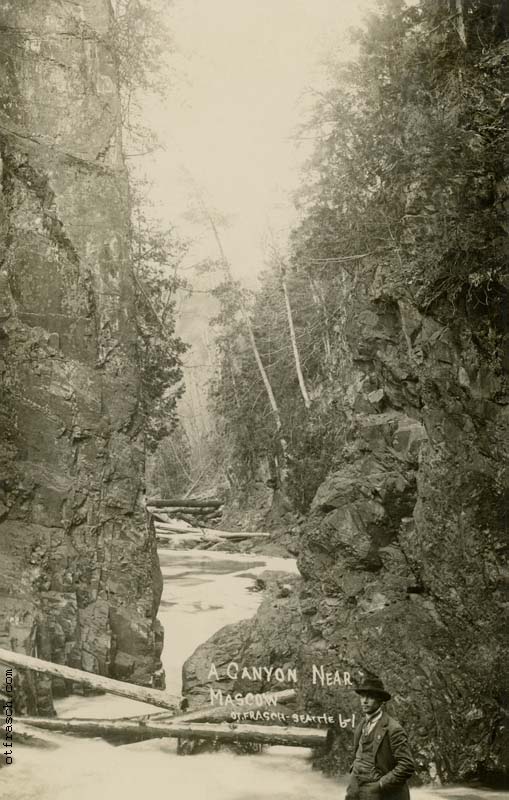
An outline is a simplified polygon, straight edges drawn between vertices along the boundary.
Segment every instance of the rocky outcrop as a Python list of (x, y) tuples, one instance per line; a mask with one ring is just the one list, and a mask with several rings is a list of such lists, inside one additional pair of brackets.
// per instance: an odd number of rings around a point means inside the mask
[[(472, 777), (506, 781), (509, 774), (507, 718), (504, 708), (509, 695), (507, 617), (507, 514), (509, 495), (509, 399), (502, 355), (489, 347), (506, 329), (507, 290), (497, 285), (491, 298), (460, 297), (456, 310), (435, 308), (433, 315), (418, 310), (410, 301), (385, 290), (380, 272), (359, 283), (345, 273), (340, 331), (342, 362), (338, 391), (345, 399), (351, 427), (339, 458), (340, 467), (319, 487), (300, 546), (299, 567), (305, 579), (300, 608), (307, 622), (301, 657), (304, 666), (320, 657), (330, 668), (377, 674), (394, 694), (393, 709), (409, 731), (422, 779), (463, 780)], [(303, 687), (302, 701), (311, 709), (354, 708), (355, 696), (331, 688), (326, 694), (309, 684)], [(351, 756), (351, 740), (339, 731), (324, 766), (345, 770)]]
[[(288, 670), (295, 668), (295, 654), (301, 640), (301, 622), (299, 608), (298, 588), (300, 581), (299, 577), (276, 571), (266, 571), (257, 578), (257, 588), (266, 594), (255, 617), (225, 626), (196, 649), (183, 665), (183, 683), (182, 692), (192, 708), (211, 704), (211, 689), (225, 697), (229, 695), (254, 693), (258, 694), (296, 687), (293, 680), (281, 680), (276, 678), (288, 677)], [(272, 673), (262, 672), (261, 677), (252, 671), (253, 667), (273, 667)], [(242, 667), (247, 667), (250, 671), (242, 676)], [(219, 700), (214, 700), (211, 705), (220, 705)], [(239, 667), (228, 668), (233, 662)], [(274, 674), (278, 667), (283, 673)]]
[[(182, 692), (189, 708), (214, 708), (248, 714), (271, 712), (274, 716), (267, 724), (288, 724), (288, 717), (294, 709), (294, 703), (279, 706), (276, 702), (257, 705), (256, 698), (262, 701), (262, 695), (296, 687), (291, 670), (295, 669), (296, 654), (301, 638), (301, 621), (298, 592), (300, 578), (286, 573), (268, 570), (257, 577), (254, 589), (264, 592), (264, 598), (255, 617), (225, 626), (198, 647), (182, 666)], [(228, 749), (238, 753), (259, 752), (260, 744), (246, 744), (229, 746), (208, 740), (180, 740), (180, 751), (188, 754)], [(233, 705), (239, 696), (246, 697), (246, 703)]]
[[(112, 12), (109, 0), (63, 3), (51, 0), (7, 0), (0, 8), (2, 30), (0, 120), (1, 189), (0, 206), (0, 644), (5, 647), (136, 682), (148, 683), (158, 668), (163, 635), (155, 617), (162, 584), (153, 535), (147, 531), (139, 509), (144, 467), (132, 282), (128, 253), (128, 188), (121, 147), (119, 101), (115, 59), (108, 43)], [(42, 710), (50, 705), (51, 687), (41, 679), (28, 704)]]

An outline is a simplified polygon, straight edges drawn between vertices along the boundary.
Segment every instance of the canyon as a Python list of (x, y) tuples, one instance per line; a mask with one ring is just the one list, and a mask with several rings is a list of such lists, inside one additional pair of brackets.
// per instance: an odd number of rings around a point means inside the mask
[[(315, 385), (311, 402), (326, 409), (337, 447), (305, 513), (293, 514), (273, 476), (263, 475), (257, 488), (264, 501), (278, 493), (286, 552), (298, 557), (299, 576), (273, 571), (259, 577), (265, 593), (256, 616), (219, 629), (186, 659), (182, 690), (193, 709), (215, 698), (297, 688), (297, 700), (286, 713), (333, 721), (328, 751), (316, 755), (316, 765), (332, 775), (348, 771), (352, 738), (343, 731), (359, 711), (351, 680), (374, 673), (392, 693), (391, 708), (409, 733), (420, 782), (480, 780), (499, 785), (509, 778), (509, 733), (507, 512), (509, 505), (509, 273), (458, 286), (454, 303), (440, 294), (427, 304), (418, 303), (393, 265), (375, 256), (356, 268), (339, 268), (333, 282), (335, 309), (329, 385)], [(163, 584), (153, 527), (147, 524), (143, 506), (145, 465), (144, 432), (133, 271), (129, 253), (130, 217), (129, 187), (122, 146), (118, 67), (110, 39), (112, 9), (108, 0), (66, 3), (55, 0), (3, 0), (0, 21), (7, 48), (0, 53), (3, 80), (0, 107), (0, 646), (133, 683), (164, 687), (163, 630), (157, 617)], [(20, 710), (47, 716), (54, 713), (53, 699), (73, 689), (62, 681), (26, 674), (16, 692)], [(507, 180), (501, 177), (494, 203), (507, 212)], [(241, 501), (231, 496), (230, 504), (240, 520)], [(256, 508), (243, 508), (244, 521), (256, 517)], [(273, 506), (269, 527), (282, 524)], [(245, 552), (264, 552), (265, 544), (249, 546)]]

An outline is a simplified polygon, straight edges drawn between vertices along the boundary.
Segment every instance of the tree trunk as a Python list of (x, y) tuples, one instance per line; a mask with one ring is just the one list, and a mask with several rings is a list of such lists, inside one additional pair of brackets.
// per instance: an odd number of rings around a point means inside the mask
[(309, 279), (313, 301), (317, 308), (319, 313), (322, 317), (323, 323), (323, 332), (322, 336), (325, 355), (326, 363), (330, 365), (332, 361), (332, 352), (329, 333), (329, 320), (324, 298), (322, 293), (315, 281), (310, 270), (308, 268), (307, 272)]
[(184, 543), (194, 543), (196, 544), (208, 542), (212, 544), (218, 544), (224, 541), (220, 537), (204, 535), (200, 535), (192, 533), (184, 533), (182, 534), (178, 533), (161, 532), (156, 529), (156, 540), (178, 546)]
[(84, 685), (90, 688), (133, 699), (153, 705), (172, 710), (179, 709), (181, 698), (169, 694), (164, 691), (136, 685), (91, 673), (8, 650), (0, 649), (0, 661), (11, 667), (15, 667), (32, 670), (47, 675), (51, 675)]
[(287, 443), (283, 433), (282, 422), (278, 406), (266, 371), (260, 356), (251, 322), (246, 310), (243, 308), (243, 315), (248, 331), (249, 339), (258, 368), (267, 394), (274, 419), (280, 445), (283, 462), (280, 468), (280, 479), (283, 484), (286, 482), (287, 472), (286, 466), (287, 462)]
[(467, 41), (465, 23), (464, 19), (463, 0), (455, 0), (457, 14), (458, 16), (458, 32), (460, 39), (462, 43), (465, 48), (467, 47)]
[(279, 261), (282, 286), (285, 299), (286, 310), (295, 364), (300, 389), (306, 409), (309, 409), (311, 405), (304, 378), (301, 365), (300, 356), (297, 343), (289, 294), (286, 279), (284, 265)]
[(145, 505), (146, 507), (163, 508), (185, 508), (189, 509), (193, 508), (204, 509), (217, 509), (223, 505), (222, 501), (214, 499), (202, 500), (198, 500), (175, 498), (167, 499), (147, 498)]
[(270, 538), (270, 533), (252, 532), (228, 532), (211, 529), (202, 528), (198, 529), (177, 529), (169, 525), (162, 523), (157, 523), (154, 525), (157, 536), (173, 538), (178, 537), (177, 541), (183, 541), (195, 539), (199, 540), (220, 542), (226, 540), (231, 540), (255, 538), (257, 539), (264, 538)]
[(235, 402), (238, 409), (240, 406), (239, 395), (236, 376), (235, 375), (235, 371), (233, 359), (231, 353), (231, 348), (228, 348), (228, 363), (230, 371), (230, 374), (232, 382), (233, 391), (235, 399)]
[(208, 739), (221, 742), (240, 743), (258, 743), (268, 745), (276, 745), (310, 747), (316, 747), (325, 744), (327, 731), (320, 729), (239, 724), (233, 723), (228, 725), (224, 724), (190, 723), (185, 724), (149, 723), (126, 720), (54, 719), (31, 717), (23, 717), (23, 723), (47, 730), (78, 734), (86, 736), (100, 736), (125, 738), (132, 736), (137, 740), (156, 738), (183, 738)]
[(45, 738), (28, 725), (23, 724), (22, 719), (24, 718), (17, 717), (15, 723), (15, 732), (14, 736), (16, 744), (50, 750), (54, 750), (59, 748), (59, 744), (49, 739)]
[[(280, 467), (280, 481), (283, 486), (286, 482), (287, 472), (287, 443), (283, 433), (281, 418), (279, 410), (270, 382), (268, 375), (261, 359), (255, 338), (252, 324), (242, 296), (239, 297), (241, 314), (246, 325), (251, 348), (266, 391), (273, 416), (280, 445), (282, 458), (282, 463)], [(232, 288), (235, 284), (230, 263), (226, 255), (219, 232), (212, 215), (203, 198), (202, 192), (191, 174), (186, 170), (193, 185), (197, 200), (209, 224), (213, 234), (224, 271)]]
[(175, 506), (158, 508), (155, 506), (146, 506), (146, 510), (155, 516), (162, 515), (168, 516), (171, 514), (184, 514), (191, 515), (195, 517), (206, 517), (220, 514), (220, 510), (216, 507), (207, 506), (199, 507), (189, 507)]
[[(164, 720), (172, 724), (176, 724), (192, 722), (200, 722), (210, 720), (219, 721), (228, 720), (232, 712), (243, 713), (246, 709), (246, 705), (235, 704), (232, 706), (211, 706), (200, 707), (183, 715), (173, 716), (167, 712), (159, 712), (141, 717), (136, 717), (135, 719), (150, 721), (155, 720)], [(284, 710), (283, 704), (295, 699), (297, 692), (293, 689), (287, 689), (274, 692), (269, 691), (265, 693), (276, 701), (276, 706), (268, 705), (265, 708), (270, 711), (275, 711)]]

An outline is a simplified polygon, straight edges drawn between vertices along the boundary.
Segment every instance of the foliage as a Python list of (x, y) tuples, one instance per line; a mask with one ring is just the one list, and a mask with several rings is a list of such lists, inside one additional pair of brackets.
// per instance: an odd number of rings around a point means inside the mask
[(175, 333), (175, 307), (177, 290), (185, 285), (178, 275), (178, 268), (186, 249), (172, 228), (162, 228), (148, 216), (140, 199), (132, 204), (132, 259), (136, 293), (136, 314), (141, 372), (141, 398), (146, 420), (145, 429), (147, 446), (151, 450), (155, 449), (158, 442), (174, 430), (177, 422), (176, 411), (177, 400), (183, 393), (181, 358), (187, 347)]
[[(267, 271), (262, 275), (260, 289), (252, 299), (251, 312), (255, 337), (260, 355), (277, 399), (284, 426), (283, 434), (288, 442), (289, 456), (287, 490), (296, 506), (303, 510), (307, 508), (315, 491), (330, 467), (340, 427), (338, 411), (335, 405), (315, 405), (310, 415), (306, 409), (299, 389), (279, 273), (276, 269)], [(260, 466), (264, 461), (275, 478), (277, 474), (276, 461), (280, 456), (280, 441), (266, 393), (249, 344), (245, 321), (240, 313), (239, 286), (226, 282), (217, 287), (215, 291), (221, 310), (214, 320), (220, 367), (211, 388), (211, 401), (218, 428), (218, 435), (223, 441), (223, 455), (236, 477), (238, 485), (245, 486), (259, 477)], [(296, 335), (307, 377), (313, 380), (315, 387), (326, 379), (321, 338), (323, 320), (310, 297), (309, 285), (298, 276), (296, 280), (290, 280), (289, 287), (295, 312)]]
[(192, 483), (189, 467), (191, 456), (189, 443), (184, 429), (178, 421), (171, 433), (160, 440), (158, 447), (151, 452), (147, 462), (147, 468), (146, 481), (148, 494), (163, 497), (184, 495), (186, 490)]
[(167, 9), (168, 3), (163, 0), (113, 0), (114, 17), (110, 35), (110, 47), (116, 59), (120, 91), (122, 120), (124, 131), (132, 142), (143, 145), (143, 149), (150, 150), (157, 147), (155, 133), (144, 125), (141, 99), (154, 94), (164, 96), (171, 74), (171, 66), (170, 57), (174, 50), (171, 32), (167, 22)]
[[(240, 312), (240, 285), (227, 279), (217, 285), (213, 293), (218, 302), (219, 312), (211, 322), (216, 330), (216, 346), (218, 351), (220, 367), (210, 389), (213, 412), (217, 422), (217, 437), (223, 441), (224, 453), (228, 452), (236, 473), (242, 482), (254, 479), (260, 462), (266, 454), (274, 449), (276, 444), (272, 442), (271, 426), (266, 424), (265, 418), (270, 416), (271, 412), (248, 341), (246, 327)], [(257, 386), (257, 395), (253, 398), (252, 389)]]
[(409, 292), (426, 308), (443, 296), (454, 302), (464, 288), (492, 281), (505, 266), (501, 240), (505, 221), (498, 190), (505, 168), (503, 154), (507, 146), (503, 60), (492, 59), (500, 45), (499, 15), (502, 4), (472, 0), (462, 3), (466, 48), (457, 29), (458, 14), (451, 14), (450, 4), (423, 2), (409, 7), (403, 0), (384, 0), (378, 13), (370, 15), (365, 28), (355, 33), (360, 54), (354, 63), (335, 65), (331, 72), (331, 85), (318, 104), (311, 124), (321, 138), (307, 172), (312, 181), (300, 199), (306, 218), (294, 238), (295, 263), (316, 263), (316, 259), (338, 259), (362, 253), (375, 254), (393, 280), (394, 291)]
[[(130, 161), (129, 177), (131, 214), (131, 259), (135, 289), (135, 305), (141, 380), (141, 403), (145, 419), (144, 431), (147, 448), (153, 452), (162, 440), (175, 434), (177, 423), (176, 404), (183, 392), (181, 356), (187, 348), (175, 332), (175, 315), (176, 293), (184, 284), (178, 275), (178, 268), (187, 249), (172, 227), (163, 224), (155, 218), (150, 207), (148, 187), (136, 174)], [(167, 5), (163, 0), (114, 0), (109, 44), (117, 66), (124, 140), (142, 150), (148, 152), (156, 147), (156, 136), (142, 122), (142, 99), (153, 93), (164, 93), (170, 74), (169, 56), (172, 51), (172, 43), (164, 12)]]
[[(406, 297), (431, 314), (472, 313), (486, 320), (477, 324), (495, 355), (502, 336), (492, 327), (506, 293), (502, 288), (507, 220), (507, 64), (509, 60), (506, 1), (473, 0), (407, 3), (403, 0), (380, 0), (378, 7), (352, 35), (357, 56), (330, 64), (327, 84), (306, 124), (306, 137), (318, 140), (296, 199), (302, 218), (291, 237), (286, 277), (304, 376), (313, 403), (307, 412), (300, 397), (277, 266), (270, 263), (251, 304), (253, 330), (280, 409), (289, 460), (288, 490), (296, 506), (305, 511), (318, 485), (334, 463), (346, 430), (345, 403), (340, 395), (346, 372), (341, 334), (345, 313), (345, 286), (372, 282), (374, 270), (383, 277), (385, 294), (395, 300)], [(273, 420), (235, 308), (235, 298), (223, 296), (219, 347), (222, 364), (213, 388), (212, 402), (228, 436), (230, 457), (243, 481), (253, 480), (261, 460), (276, 454)]]

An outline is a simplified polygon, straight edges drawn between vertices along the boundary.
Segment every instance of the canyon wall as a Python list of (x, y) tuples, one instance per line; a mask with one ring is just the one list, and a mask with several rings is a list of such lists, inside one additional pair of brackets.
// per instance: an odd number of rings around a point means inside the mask
[[(417, 765), (418, 782), (479, 780), (506, 786), (509, 776), (507, 708), (509, 698), (507, 613), (509, 598), (507, 523), (509, 503), (509, 436), (508, 353), (493, 348), (494, 337), (508, 347), (508, 285), (493, 283), (491, 296), (472, 291), (453, 307), (444, 305), (426, 314), (387, 285), (385, 272), (375, 266), (343, 272), (336, 345), (340, 365), (333, 390), (348, 424), (335, 459), (338, 465), (318, 488), (308, 517), (293, 528), (302, 584), (292, 584), (289, 596), (269, 592), (254, 620), (226, 627), (197, 650), (184, 667), (184, 693), (205, 702), (211, 687), (225, 691), (261, 692), (284, 687), (265, 681), (227, 681), (225, 664), (296, 667), (298, 674), (296, 707), (312, 716), (333, 715), (328, 750), (316, 753), (316, 764), (331, 774), (347, 772), (352, 759), (352, 713), (359, 720), (360, 707), (352, 686), (363, 674), (380, 676), (393, 696), (387, 708), (407, 729)], [(207, 678), (211, 662), (222, 669), (220, 682)]]
[[(386, 284), (386, 272), (375, 267), (362, 273), (344, 271), (338, 341), (342, 362), (342, 382), (338, 387), (349, 417), (349, 431), (339, 455), (340, 466), (319, 486), (300, 543), (299, 566), (305, 581), (300, 606), (303, 617), (301, 667), (321, 661), (330, 670), (373, 673), (382, 678), (394, 696), (390, 706), (409, 731), (421, 778), (507, 780), (509, 772), (507, 719), (509, 638), (507, 634), (508, 582), (507, 512), (509, 507), (509, 437), (508, 352), (495, 351), (494, 341), (509, 342), (507, 310), (508, 286), (493, 281), (489, 294), (472, 289), (453, 306), (444, 304), (425, 314)], [(308, 684), (302, 687), (302, 701), (310, 710), (351, 710), (357, 705), (352, 692), (333, 685), (324, 688)], [(323, 765), (346, 768), (351, 757), (351, 739), (339, 729)]]
[[(0, 220), (0, 646), (135, 682), (148, 683), (161, 666), (162, 632), (156, 617), (162, 583), (154, 540), (145, 527), (139, 501), (143, 489), (144, 459), (131, 268), (129, 262), (128, 182), (122, 154), (117, 70), (110, 42), (112, 11), (108, 0), (63, 3), (58, 0), (8, 0), (0, 6), (3, 47), (1, 52), (0, 135), (1, 175)], [(27, 677), (27, 706), (41, 710), (51, 709), (51, 692), (66, 690), (61, 684), (38, 679), (38, 691)]]

